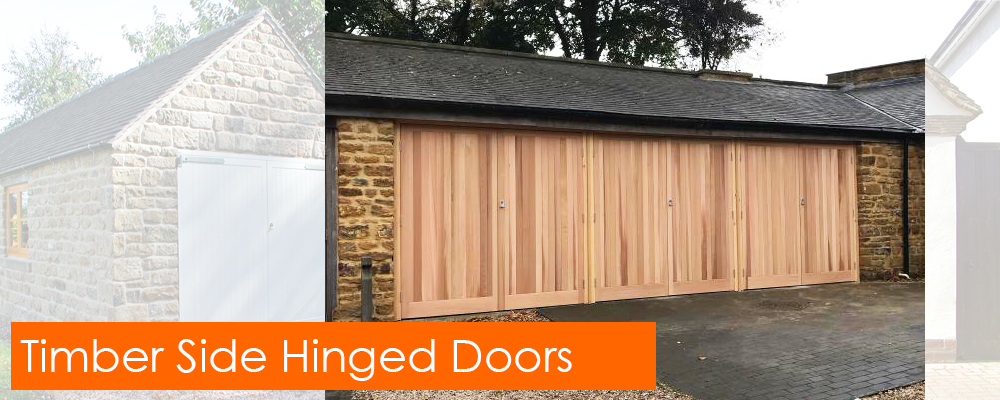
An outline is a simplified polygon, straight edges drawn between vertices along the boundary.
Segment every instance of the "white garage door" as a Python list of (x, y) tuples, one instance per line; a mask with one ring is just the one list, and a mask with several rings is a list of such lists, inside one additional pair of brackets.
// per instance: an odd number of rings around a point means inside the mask
[(186, 152), (181, 155), (178, 173), (180, 315), (181, 321), (324, 321), (324, 162), (200, 152)]

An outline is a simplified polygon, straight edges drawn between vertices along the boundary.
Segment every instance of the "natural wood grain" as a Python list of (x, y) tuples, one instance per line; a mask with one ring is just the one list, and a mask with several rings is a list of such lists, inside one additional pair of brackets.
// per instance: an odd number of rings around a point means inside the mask
[(593, 164), (590, 178), (593, 189), (593, 207), (596, 217), (592, 225), (595, 246), (592, 250), (596, 273), (595, 301), (640, 297), (661, 296), (668, 294), (668, 269), (670, 253), (668, 236), (668, 193), (670, 157), (670, 143), (667, 139), (596, 136), (594, 140)]
[(812, 144), (745, 143), (741, 148), (741, 187), (740, 200), (742, 205), (741, 232), (744, 251), (747, 288), (754, 288), (851, 281), (857, 279), (858, 260), (854, 152), (854, 146)]
[(502, 258), (505, 275), (504, 307), (509, 309), (585, 302), (585, 294), (583, 286), (586, 195), (584, 160), (584, 137), (579, 134), (559, 134), (522, 131), (504, 131), (500, 140), (499, 158), (503, 161), (499, 181), (500, 198), (505, 201), (507, 207), (500, 211), (509, 230), (501, 239), (501, 248), (510, 253)]
[(496, 241), (497, 223), (493, 209), (497, 197), (491, 184), (495, 173), (491, 159), (495, 154), (493, 148), (496, 135), (492, 132), (467, 129), (403, 126), (400, 139), (402, 148), (399, 164), (402, 178), (400, 196), (400, 248), (398, 253), (402, 284), (401, 308), (404, 319), (424, 314), (422, 303), (443, 311), (455, 308), (468, 312), (497, 310), (497, 264), (492, 254)]
[(669, 192), (668, 199), (674, 203), (670, 208), (670, 226), (666, 235), (669, 239), (671, 251), (670, 264), (671, 277), (670, 294), (685, 294), (735, 290), (734, 279), (736, 267), (736, 233), (733, 217), (735, 210), (735, 188), (734, 151), (732, 142), (714, 141), (673, 141), (670, 145)]
[(802, 180), (802, 165), (798, 145), (749, 142), (742, 145), (742, 167), (741, 197), (744, 209), (743, 225), (741, 234), (745, 236), (745, 247), (747, 283), (747, 289), (794, 285), (801, 283), (802, 261), (802, 207), (800, 203)]
[[(394, 257), (393, 278), (394, 291), (395, 295), (393, 300), (394, 316), (397, 321), (403, 319), (402, 302), (402, 296), (399, 295), (402, 289), (402, 275), (398, 257)], [(401, 125), (397, 122), (393, 124), (394, 135), (396, 139), (393, 144), (394, 160), (402, 160), (401, 147)], [(401, 217), (400, 201), (393, 201), (394, 219), (393, 232), (403, 232), (400, 225)], [(401, 193), (402, 187), (402, 177), (401, 172), (402, 168), (398, 167), (393, 170), (394, 179), (393, 186), (394, 193)], [(397, 234), (393, 236), (393, 247), (397, 252), (401, 247), (400, 235)], [(332, 210), (336, 213), (336, 207)], [(336, 177), (336, 173), (332, 176)]]
[(858, 257), (855, 247), (857, 232), (854, 216), (856, 212), (855, 192), (854, 148), (849, 146), (832, 146), (802, 145), (800, 154), (803, 159), (805, 179), (803, 190), (806, 201), (804, 213), (804, 265), (802, 283), (806, 284), (850, 281), (854, 280)]
[(397, 203), (397, 261), (400, 315), (404, 318), (631, 298), (857, 280), (858, 258), (854, 146), (701, 140), (433, 126), (402, 125), (399, 134), (396, 177)]

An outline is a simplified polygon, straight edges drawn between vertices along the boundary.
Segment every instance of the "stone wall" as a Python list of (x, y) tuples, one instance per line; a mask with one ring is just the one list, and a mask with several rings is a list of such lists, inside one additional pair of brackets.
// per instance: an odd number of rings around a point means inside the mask
[(362, 256), (371, 256), (373, 260), (373, 272), (374, 318), (381, 320), (392, 320), (396, 318), (393, 307), (395, 294), (393, 273), (394, 229), (394, 147), (395, 135), (393, 122), (355, 119), (339, 119), (337, 124), (338, 170), (338, 301), (335, 316), (335, 320), (358, 320), (360, 316), (360, 262)]
[[(253, 29), (164, 105), (108, 150), (85, 152), (28, 170), (30, 244), (28, 260), (0, 255), (0, 319), (68, 321), (174, 321), (179, 319), (177, 157), (182, 150), (203, 150), (271, 156), (323, 159), (325, 148), (323, 98), (314, 81), (266, 21)], [(0, 185), (20, 184), (25, 180), (20, 177), (0, 177)]]
[[(112, 207), (113, 199), (110, 181), (111, 161), (110, 150), (95, 152), (85, 152), (28, 170), (27, 178), (29, 201), (28, 221), (30, 234), (28, 258), (6, 257), (5, 240), (0, 240), (0, 317), (15, 321), (107, 321), (111, 314), (112, 287), (109, 282), (112, 243), (109, 227), (112, 222)], [(12, 181), (5, 178), (6, 184), (23, 183), (22, 178)]]
[(194, 150), (319, 159), (324, 158), (323, 111), (322, 96), (304, 70), (267, 23), (263, 23), (218, 60), (114, 148), (111, 176), (114, 194), (113, 243), (113, 263), (111, 277), (114, 289), (114, 321), (173, 321), (179, 319), (177, 159), (179, 151)]
[[(865, 143), (858, 146), (857, 162), (858, 208), (861, 280), (889, 279), (902, 269), (902, 230), (901, 209), (902, 149), (898, 143)], [(909, 170), (910, 258), (911, 276), (923, 276), (924, 270), (925, 223), (924, 218), (924, 145), (923, 141), (911, 144), (909, 151)]]
[(859, 85), (884, 81), (908, 77), (924, 76), (925, 72), (925, 61), (921, 59), (909, 61), (876, 66), (828, 74), (828, 84), (850, 84)]

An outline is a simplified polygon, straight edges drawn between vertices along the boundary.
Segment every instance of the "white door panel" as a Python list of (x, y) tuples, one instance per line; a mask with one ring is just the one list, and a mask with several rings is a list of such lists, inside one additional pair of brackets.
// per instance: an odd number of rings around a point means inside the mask
[(323, 321), (325, 285), (324, 219), (325, 215), (323, 161), (280, 160), (272, 158), (196, 152), (185, 157), (178, 169), (180, 320), (188, 321)]
[(270, 280), (269, 314), (271, 321), (323, 321), (325, 280), (324, 275), (325, 198), (324, 193), (325, 172), (321, 170), (307, 170), (304, 163), (278, 162), (268, 162), (268, 201), (269, 233), (268, 260)]
[(179, 251), (180, 313), (182, 321), (267, 321), (267, 285), (268, 281), (266, 215), (266, 163), (262, 161), (234, 159), (223, 164), (194, 162), (184, 163), (178, 171), (178, 229)]

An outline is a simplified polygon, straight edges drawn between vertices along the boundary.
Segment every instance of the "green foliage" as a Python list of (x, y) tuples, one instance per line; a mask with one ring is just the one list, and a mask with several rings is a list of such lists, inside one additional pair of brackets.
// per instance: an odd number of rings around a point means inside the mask
[(142, 31), (127, 32), (125, 24), (122, 26), (123, 36), (128, 43), (131, 51), (141, 55), (143, 62), (148, 61), (184, 43), (190, 39), (192, 28), (179, 17), (174, 25), (166, 22), (166, 15), (158, 11), (157, 7), (153, 5), (154, 23)]
[(13, 75), (13, 80), (5, 86), (3, 101), (7, 104), (14, 105), (20, 109), (9, 119), (6, 129), (33, 117), (66, 100), (90, 88), (104, 79), (97, 66), (100, 59), (88, 53), (84, 53), (78, 57), (74, 53), (80, 49), (75, 42), (70, 41), (67, 34), (57, 29), (51, 32), (42, 31), (40, 35), (31, 38), (27, 45), (20, 53), (13, 48), (8, 62), (0, 66), (3, 70)]
[(748, 0), (329, 0), (327, 4), (326, 28), (330, 31), (412, 40), (528, 52), (547, 52), (559, 45), (565, 57), (600, 60), (639, 65), (652, 63), (673, 66), (686, 61), (695, 61), (706, 67), (718, 67), (719, 63), (749, 49), (762, 33), (763, 19), (745, 8)]
[(737, 53), (748, 50), (759, 37), (763, 23), (762, 17), (747, 10), (743, 2), (731, 0), (680, 0), (680, 27), (681, 35), (692, 58), (698, 60), (702, 69), (717, 69), (721, 62), (730, 58)]
[(148, 61), (186, 42), (192, 38), (209, 32), (260, 7), (266, 7), (280, 23), (282, 28), (318, 73), (323, 69), (323, 31), (322, 27), (324, 8), (322, 0), (229, 0), (225, 3), (220, 3), (213, 0), (190, 0), (190, 5), (197, 15), (191, 21), (185, 21), (179, 17), (175, 23), (166, 23), (166, 16), (153, 7), (155, 19), (153, 24), (143, 30), (129, 31), (126, 25), (122, 26), (123, 36), (129, 43), (130, 49), (143, 57), (143, 61)]

